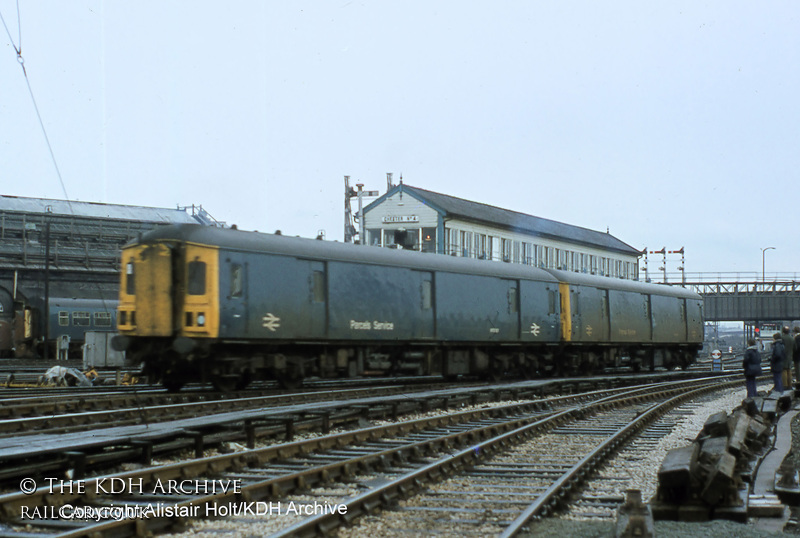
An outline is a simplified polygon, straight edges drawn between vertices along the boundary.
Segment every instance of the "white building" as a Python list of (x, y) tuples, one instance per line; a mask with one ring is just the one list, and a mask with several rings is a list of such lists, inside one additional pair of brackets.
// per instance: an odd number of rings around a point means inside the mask
[(368, 245), (416, 250), (504, 262), (525, 264), (634, 280), (638, 280), (638, 258), (642, 253), (612, 235), (412, 187), (401, 183), (363, 209), (365, 230)]

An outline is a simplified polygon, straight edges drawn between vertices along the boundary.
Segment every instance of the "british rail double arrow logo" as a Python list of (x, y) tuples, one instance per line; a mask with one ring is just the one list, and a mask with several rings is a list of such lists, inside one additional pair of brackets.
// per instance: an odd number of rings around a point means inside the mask
[(262, 326), (268, 329), (274, 333), (280, 326), (280, 318), (271, 313), (267, 313), (262, 319)]

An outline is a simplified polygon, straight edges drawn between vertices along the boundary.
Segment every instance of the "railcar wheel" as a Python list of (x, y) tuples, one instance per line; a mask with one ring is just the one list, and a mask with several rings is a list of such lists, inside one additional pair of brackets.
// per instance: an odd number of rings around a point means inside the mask
[(300, 377), (296, 377), (289, 375), (278, 375), (276, 379), (280, 387), (285, 389), (292, 390), (298, 389), (302, 387), (303, 383), (303, 379)]
[(252, 381), (252, 377), (251, 373), (247, 372), (242, 374), (237, 381), (235, 386), (236, 390), (242, 390), (246, 388)]
[(225, 393), (232, 392), (237, 390), (239, 380), (234, 376), (219, 376), (211, 381), (212, 385), (217, 391)]
[(176, 392), (180, 391), (185, 384), (185, 380), (174, 377), (165, 377), (162, 381), (162, 386), (169, 392)]

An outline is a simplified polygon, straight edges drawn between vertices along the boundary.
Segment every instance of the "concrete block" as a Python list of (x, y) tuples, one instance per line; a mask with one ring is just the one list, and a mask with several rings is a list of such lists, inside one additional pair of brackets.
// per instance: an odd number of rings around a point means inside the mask
[(702, 436), (717, 437), (723, 436), (726, 437), (729, 435), (728, 416), (726, 411), (721, 411), (711, 415), (706, 421), (701, 433)]
[(678, 520), (686, 522), (700, 522), (709, 521), (711, 517), (711, 507), (701, 504), (689, 504), (687, 503), (680, 506), (678, 510)]
[(728, 449), (729, 439), (726, 437), (712, 437), (704, 440), (701, 445), (698, 461), (701, 465), (712, 467), (724, 454), (728, 454)]
[(712, 467), (701, 493), (701, 499), (710, 505), (716, 505), (726, 501), (730, 496), (732, 491), (735, 492), (737, 483), (736, 466), (736, 458), (731, 454), (726, 452), (720, 456), (715, 465)]
[(693, 477), (697, 470), (697, 462), (699, 451), (699, 444), (695, 442), (690, 445), (670, 450), (665, 457), (658, 472), (659, 491), (663, 490), (666, 498), (659, 498), (663, 501), (680, 502), (688, 499), (688, 491), (694, 481)]

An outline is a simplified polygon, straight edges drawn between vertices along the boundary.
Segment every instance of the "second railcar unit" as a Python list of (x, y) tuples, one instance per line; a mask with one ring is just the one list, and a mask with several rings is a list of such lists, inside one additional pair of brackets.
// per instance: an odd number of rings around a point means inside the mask
[[(536, 375), (601, 367), (614, 363), (624, 353), (638, 363), (654, 357), (667, 357), (665, 364), (686, 364), (702, 342), (702, 323), (694, 314), (699, 295), (641, 283), (633, 292), (622, 281), (575, 276), (514, 264), (505, 264), (189, 225), (160, 227), (123, 249), (117, 347), (126, 350), (130, 359), (144, 363), (146, 371), (173, 390), (192, 380), (210, 381), (222, 389), (245, 386), (253, 378), (273, 377), (288, 385), (307, 376), (357, 375), (372, 372), (459, 375)], [(684, 336), (656, 337), (653, 308), (679, 312), (685, 327)], [(630, 294), (649, 297), (645, 321), (616, 313)], [(598, 315), (597, 333), (580, 324)], [(588, 298), (600, 297), (595, 305)], [(592, 311), (605, 307), (605, 314)]]
[(702, 297), (682, 288), (648, 284), (627, 280), (612, 279), (563, 271), (549, 270), (562, 284), (562, 331), (563, 355), (560, 365), (566, 370), (579, 368), (578, 363), (591, 368), (600, 365), (623, 366), (623, 361), (637, 370), (642, 367), (685, 367), (692, 363), (703, 340)]

